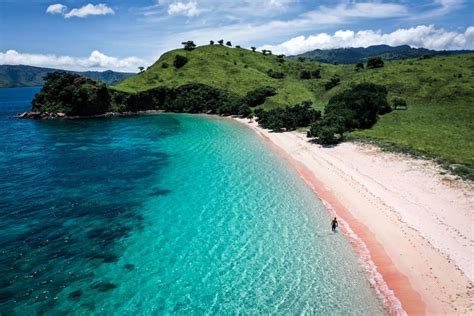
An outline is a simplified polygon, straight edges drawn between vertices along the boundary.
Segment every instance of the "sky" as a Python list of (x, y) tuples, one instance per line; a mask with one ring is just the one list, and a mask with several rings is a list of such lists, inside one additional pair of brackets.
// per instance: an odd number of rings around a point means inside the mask
[(21, 64), (75, 70), (96, 70), (137, 71), (138, 66), (149, 66), (166, 51), (180, 47), (183, 41), (192, 40), (201, 45), (221, 39), (243, 47), (255, 46), (261, 49), (270, 49), (275, 53), (293, 55), (316, 49), (325, 49), (345, 47), (363, 47), (380, 44), (397, 45), (407, 44), (412, 46), (441, 50), (450, 49), (474, 49), (474, 0), (395, 0), (389, 1), (323, 0), (319, 1), (299, 0), (139, 0), (132, 1), (118, 0), (79, 1), (65, 0), (0, 0), (0, 64)]

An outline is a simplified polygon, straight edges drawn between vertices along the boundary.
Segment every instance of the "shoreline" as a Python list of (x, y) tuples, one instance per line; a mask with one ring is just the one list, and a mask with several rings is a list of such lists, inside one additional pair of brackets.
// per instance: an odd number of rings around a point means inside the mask
[[(271, 145), (298, 173), (324, 203), (330, 212), (336, 215), (341, 223), (341, 231), (351, 244), (373, 286), (391, 315), (468, 314), (474, 311), (474, 299), (472, 259), (474, 252), (474, 230), (468, 227), (474, 223), (473, 205), (474, 201), (473, 189), (463, 182), (450, 179), (441, 179), (431, 163), (399, 154), (383, 153), (374, 147), (346, 143), (333, 148), (325, 148), (309, 143), (305, 136), (297, 132), (273, 133), (260, 127), (250, 119), (231, 118), (250, 128)], [(444, 210), (453, 210), (457, 213), (443, 214)], [(388, 190), (397, 184), (400, 190)]]

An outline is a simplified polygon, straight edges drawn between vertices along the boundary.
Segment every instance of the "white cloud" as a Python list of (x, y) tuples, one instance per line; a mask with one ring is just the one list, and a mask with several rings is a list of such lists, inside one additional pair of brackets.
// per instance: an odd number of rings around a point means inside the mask
[(47, 13), (54, 14), (62, 14), (66, 11), (67, 7), (67, 6), (57, 3), (59, 4), (55, 4), (48, 6), (48, 7), (46, 11)]
[(168, 14), (173, 15), (184, 15), (190, 17), (196, 16), (203, 12), (203, 10), (199, 9), (196, 1), (191, 1), (187, 3), (181, 2), (177, 2), (169, 4), (168, 9)]
[(66, 12), (67, 6), (58, 3), (51, 5), (47, 8), (46, 12), (52, 14), (62, 14), (66, 18), (77, 17), (84, 18), (91, 15), (107, 15), (111, 14), (111, 15), (115, 14), (114, 10), (105, 4), (101, 3), (94, 5), (90, 3), (82, 7), (78, 8), (74, 8), (68, 12)]
[(385, 34), (378, 30), (364, 30), (355, 32), (351, 30), (339, 30), (332, 35), (324, 33), (308, 36), (299, 36), (277, 45), (264, 45), (258, 49), (271, 49), (274, 53), (292, 55), (298, 54), (316, 49), (326, 49), (350, 47), (365, 47), (373, 45), (385, 44), (393, 46), (402, 45), (409, 45), (413, 47), (420, 47), (439, 50), (454, 49), (474, 49), (474, 26), (470, 26), (463, 32), (459, 32), (447, 31), (441, 28), (436, 28), (432, 25), (420, 25), (412, 28), (400, 29), (393, 32)]
[(80, 8), (76, 8), (65, 14), (65, 18), (76, 17), (84, 18), (90, 15), (106, 15), (111, 14), (113, 15), (115, 13), (113, 9), (102, 3), (95, 5), (89, 3), (89, 4), (86, 5)]
[(87, 57), (82, 57), (60, 56), (48, 54), (37, 54), (21, 53), (14, 50), (9, 50), (5, 52), (0, 52), (0, 64), (18, 65), (18, 64), (42, 67), (49, 67), (70, 70), (104, 70), (129, 71), (136, 72), (138, 66), (146, 66), (148, 62), (136, 57), (132, 57), (120, 58), (108, 56), (96, 50), (95, 50)]

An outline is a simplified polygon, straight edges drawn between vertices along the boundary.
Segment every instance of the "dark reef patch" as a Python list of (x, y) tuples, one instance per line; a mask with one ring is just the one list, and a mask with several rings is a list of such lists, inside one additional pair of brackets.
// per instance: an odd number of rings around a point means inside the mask
[(114, 284), (110, 282), (104, 281), (100, 281), (96, 283), (95, 282), (92, 286), (91, 284), (91, 288), (97, 290), (101, 292), (105, 292), (110, 291), (118, 287)]
[(72, 300), (78, 300), (82, 295), (83, 294), (81, 290), (76, 290), (74, 291), (70, 293), (69, 292), (68, 298)]
[(158, 188), (159, 189), (155, 189), (147, 195), (151, 196), (157, 196), (170, 194), (172, 191), (168, 189), (164, 189)]
[(128, 271), (133, 271), (135, 269), (135, 265), (133, 264), (128, 263), (124, 265), (123, 268)]

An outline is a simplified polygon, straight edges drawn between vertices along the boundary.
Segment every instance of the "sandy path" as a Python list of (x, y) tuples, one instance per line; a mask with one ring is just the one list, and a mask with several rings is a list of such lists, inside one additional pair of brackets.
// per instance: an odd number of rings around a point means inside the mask
[[(474, 279), (474, 191), (471, 185), (440, 175), (433, 163), (397, 154), (383, 153), (374, 147), (345, 143), (333, 148), (325, 148), (309, 143), (305, 136), (297, 132), (285, 133), (271, 133), (258, 127), (256, 123), (241, 119), (236, 119), (254, 130), (270, 142), (296, 169), (336, 214), (350, 226), (344, 231), (350, 240), (350, 231), (354, 232), (369, 252), (371, 261), (383, 278), (380, 285), (376, 282), (391, 309), (395, 314), (397, 302), (401, 302), (403, 309), (409, 314), (474, 314), (474, 291), (472, 283)], [(362, 249), (352, 240), (358, 253)], [(397, 298), (390, 298), (391, 289)], [(386, 285), (389, 291), (382, 289)]]

